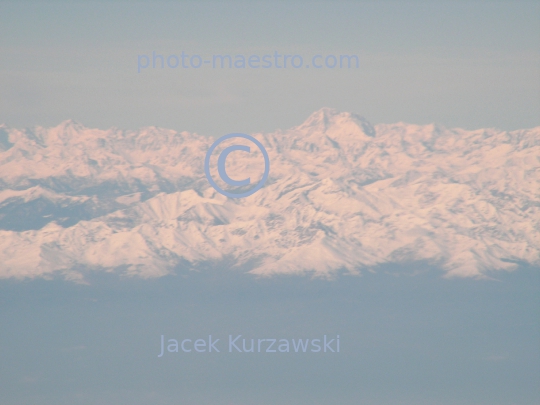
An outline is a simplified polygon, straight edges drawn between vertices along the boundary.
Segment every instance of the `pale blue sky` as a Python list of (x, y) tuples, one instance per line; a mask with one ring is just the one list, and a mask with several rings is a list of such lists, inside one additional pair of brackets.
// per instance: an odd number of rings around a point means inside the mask
[[(62, 280), (0, 281), (0, 403), (49, 405), (228, 404), (533, 405), (540, 403), (539, 269), (521, 268), (513, 273), (501, 273), (497, 280), (443, 279), (435, 269), (415, 266), (384, 266), (375, 274), (326, 280), (292, 277), (259, 280), (221, 267), (203, 272), (184, 272), (156, 280), (124, 279), (112, 274), (89, 274), (90, 285), (79, 285)], [(540, 125), (540, 2), (226, 2), (0, 2), (0, 121), (14, 127), (51, 126), (71, 118), (91, 127), (135, 128), (153, 125), (217, 136), (232, 132), (271, 131), (296, 125), (314, 111), (325, 106), (361, 114), (373, 123), (408, 122), (422, 124), (436, 122), (449, 127), (518, 129)], [(342, 341), (342, 357), (183, 357), (158, 360), (159, 338), (162, 333), (177, 336), (238, 333), (262, 336), (306, 337), (340, 333)], [(360, 55), (360, 69), (351, 70), (150, 70), (137, 74), (137, 54), (162, 53), (237, 54), (294, 53), (303, 55), (348, 53)]]
[[(0, 2), (0, 121), (12, 126), (55, 125), (64, 119), (73, 118), (88, 126), (132, 128), (153, 125), (217, 136), (229, 132), (269, 131), (298, 124), (316, 109), (326, 106), (359, 113), (374, 123), (408, 122), (423, 124), (434, 122), (450, 127), (458, 126), (466, 128), (497, 127), (508, 130), (540, 125), (540, 3), (536, 2), (292, 2), (168, 2), (161, 3), (127, 2), (24, 2)], [(295, 53), (309, 57), (315, 54), (357, 54), (360, 58), (360, 69), (285, 70), (150, 70), (137, 74), (136, 55), (154, 51), (167, 55), (185, 52), (209, 56), (214, 53), (242, 54)]]

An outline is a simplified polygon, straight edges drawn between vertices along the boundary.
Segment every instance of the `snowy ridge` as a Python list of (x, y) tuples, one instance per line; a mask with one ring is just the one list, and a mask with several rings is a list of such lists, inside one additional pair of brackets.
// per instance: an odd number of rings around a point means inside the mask
[[(356, 273), (387, 263), (431, 262), (449, 276), (484, 277), (497, 270), (512, 270), (520, 263), (540, 266), (540, 127), (516, 131), (447, 129), (436, 125), (419, 126), (402, 123), (374, 126), (358, 115), (325, 108), (312, 114), (303, 124), (288, 130), (253, 135), (265, 145), (272, 165), (268, 182), (260, 191), (245, 199), (229, 199), (215, 192), (204, 177), (203, 160), (212, 140), (198, 135), (153, 127), (132, 131), (90, 129), (70, 120), (54, 128), (16, 129), (0, 126), (0, 278), (45, 277), (62, 273), (67, 279), (83, 280), (86, 271), (116, 271), (143, 277), (158, 277), (174, 271), (179, 265), (196, 268), (203, 263), (234, 263), (260, 275), (308, 273), (328, 277), (341, 270)], [(228, 161), (228, 170), (240, 179), (260, 171), (260, 154), (253, 153)]]

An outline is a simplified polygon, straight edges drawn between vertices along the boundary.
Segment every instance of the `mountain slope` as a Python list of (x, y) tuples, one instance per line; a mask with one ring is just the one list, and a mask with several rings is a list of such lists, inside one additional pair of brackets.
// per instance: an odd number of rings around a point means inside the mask
[[(20, 130), (1, 127), (0, 164), (0, 277), (31, 277), (63, 274), (70, 279), (83, 279), (86, 271), (115, 270), (148, 278), (167, 274), (180, 265), (195, 268), (209, 262), (242, 265), (259, 275), (306, 273), (329, 276), (343, 270), (355, 273), (381, 264), (427, 261), (443, 269), (450, 276), (482, 277), (496, 270), (516, 268), (516, 263), (540, 264), (540, 127), (515, 131), (446, 129), (435, 125), (418, 126), (402, 123), (372, 126), (363, 117), (324, 108), (311, 115), (304, 123), (286, 131), (253, 135), (265, 145), (271, 160), (270, 176), (264, 188), (246, 199), (229, 199), (215, 192), (204, 176), (204, 156), (213, 140), (194, 134), (157, 128), (145, 128), (135, 131), (89, 129), (71, 120), (54, 127)], [(251, 153), (227, 160), (227, 171), (237, 179), (262, 173), (261, 153)]]

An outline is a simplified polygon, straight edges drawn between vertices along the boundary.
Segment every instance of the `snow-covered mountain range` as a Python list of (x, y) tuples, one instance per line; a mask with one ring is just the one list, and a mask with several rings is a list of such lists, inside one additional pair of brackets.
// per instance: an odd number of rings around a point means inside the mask
[[(196, 268), (223, 263), (224, 272), (235, 265), (261, 275), (304, 273), (328, 276), (344, 271), (352, 273), (376, 269), (380, 264), (426, 262), (452, 276), (484, 277), (498, 270), (512, 270), (519, 264), (540, 265), (540, 127), (515, 131), (447, 129), (436, 125), (384, 124), (374, 126), (358, 115), (325, 108), (314, 113), (302, 124), (287, 130), (253, 135), (265, 146), (271, 160), (270, 177), (262, 189), (245, 199), (229, 199), (214, 191), (204, 175), (204, 158), (213, 139), (190, 133), (152, 127), (132, 131), (91, 129), (69, 120), (56, 127), (19, 130), (0, 125), (0, 278), (47, 277), (58, 274), (79, 281), (90, 271), (113, 271), (150, 278), (168, 274), (180, 267)], [(226, 170), (239, 180), (261, 171), (261, 154), (251, 153), (228, 158)]]

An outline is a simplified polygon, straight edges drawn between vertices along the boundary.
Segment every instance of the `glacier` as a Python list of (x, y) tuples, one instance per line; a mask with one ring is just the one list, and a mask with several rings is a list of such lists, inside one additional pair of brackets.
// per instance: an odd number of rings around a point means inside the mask
[[(343, 273), (358, 275), (386, 264), (427, 263), (446, 277), (490, 278), (498, 271), (513, 271), (521, 265), (540, 266), (540, 127), (511, 131), (492, 129), (469, 130), (402, 123), (373, 125), (357, 114), (322, 108), (301, 124), (286, 130), (251, 134), (265, 146), (271, 161), (270, 177), (262, 189), (245, 199), (230, 199), (216, 192), (207, 182), (202, 164), (213, 139), (198, 134), (153, 127), (136, 130), (93, 129), (71, 120), (51, 128), (40, 127), (21, 129), (0, 125), (0, 278), (60, 277), (83, 283), (88, 272), (103, 271), (148, 278), (174, 274), (180, 267), (196, 270), (211, 264), (227, 270), (239, 269), (260, 276), (292, 274), (331, 278)], [(250, 154), (230, 162), (231, 173), (257, 172), (260, 168), (260, 155)]]

